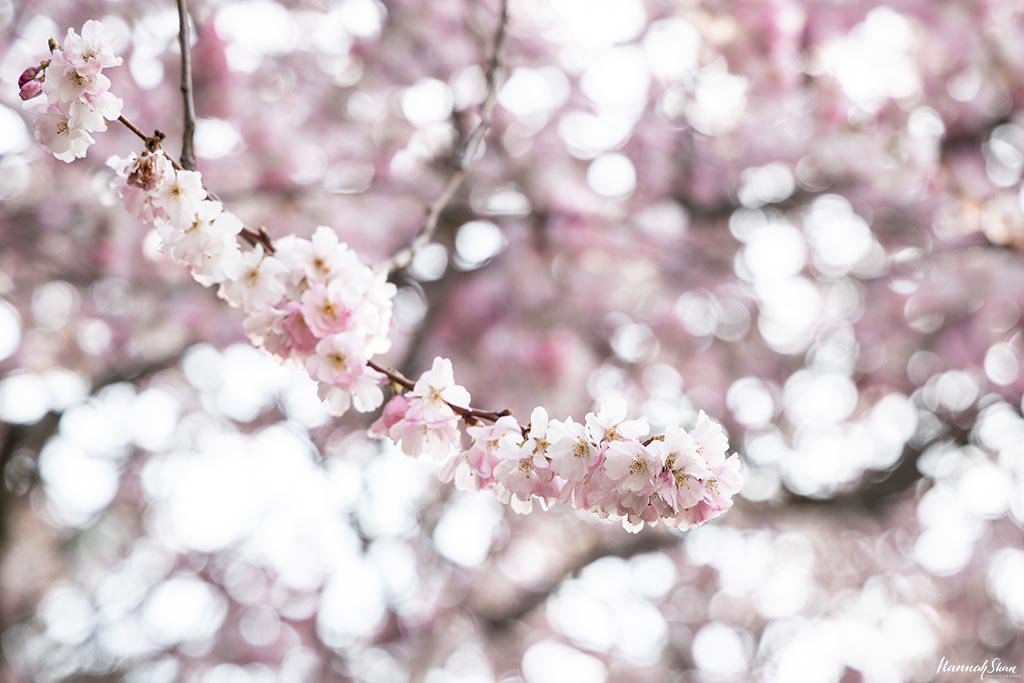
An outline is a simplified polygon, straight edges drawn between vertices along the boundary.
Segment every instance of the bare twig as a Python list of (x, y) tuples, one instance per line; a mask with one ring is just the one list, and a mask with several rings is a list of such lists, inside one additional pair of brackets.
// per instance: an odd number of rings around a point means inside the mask
[(181, 80), (180, 87), (183, 103), (183, 132), (180, 162), (185, 169), (192, 170), (196, 168), (194, 145), (194, 139), (196, 124), (196, 115), (192, 90), (192, 77), (190, 47), (190, 32), (187, 0), (177, 0), (177, 6), (179, 18), (179, 43), (181, 55)]
[(388, 270), (392, 272), (406, 267), (412, 261), (418, 250), (431, 242), (442, 214), (466, 178), (470, 166), (491, 124), (493, 113), (498, 97), (500, 76), (503, 69), (503, 55), (509, 17), (508, 0), (501, 0), (498, 25), (494, 36), (492, 53), (486, 72), (486, 85), (487, 93), (480, 110), (480, 119), (455, 156), (453, 170), (440, 194), (428, 207), (426, 221), (409, 246), (394, 255), (388, 265)]

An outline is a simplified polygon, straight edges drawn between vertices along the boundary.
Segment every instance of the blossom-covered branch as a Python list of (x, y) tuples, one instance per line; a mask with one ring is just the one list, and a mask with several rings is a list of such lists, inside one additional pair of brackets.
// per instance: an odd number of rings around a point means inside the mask
[[(165, 136), (158, 130), (151, 135), (146, 135), (142, 129), (122, 114), (118, 116), (117, 121), (142, 140), (149, 151), (156, 151), (160, 149), (160, 144)], [(275, 249), (271, 239), (263, 226), (256, 230), (243, 226), (239, 236), (252, 246), (260, 245), (269, 253), (274, 253)], [(180, 163), (167, 156), (169, 162), (176, 171), (187, 170)], [(207, 191), (208, 196), (212, 199), (217, 199), (216, 197)]]
[[(439, 357), (415, 382), (374, 359), (389, 350), (395, 288), (387, 268), (370, 268), (328, 226), (317, 226), (310, 239), (291, 235), (271, 242), (265, 231), (251, 231), (205, 187), (200, 173), (183, 167), (163, 152), (161, 132), (149, 136), (121, 114), (121, 100), (111, 95), (103, 69), (120, 65), (99, 22), (89, 21), (80, 36), (71, 28), (62, 46), (52, 40), (51, 59), (25, 72), (19, 84), (24, 100), (45, 94), (45, 102), (34, 115), (37, 140), (65, 163), (84, 156), (94, 141), (90, 133), (106, 130), (106, 121), (119, 121), (145, 142), (142, 152), (109, 162), (117, 174), (112, 186), (130, 213), (154, 228), (164, 252), (189, 269), (199, 284), (218, 287), (218, 296), (245, 313), (244, 326), (252, 342), (284, 363), (304, 367), (333, 414), (376, 411), (384, 402), (385, 385), (396, 391), (371, 429), (371, 435), (392, 440), (409, 456), (431, 455), (442, 464), (442, 478), (469, 490), (490, 490), (520, 514), (561, 503), (620, 521), (632, 532), (660, 522), (684, 529), (700, 525), (729, 509), (741, 483), (739, 457), (730, 453), (724, 429), (701, 412), (692, 431), (674, 425), (652, 437), (646, 418), (628, 419), (625, 401), (609, 400), (582, 421), (550, 419), (545, 408), (537, 406), (525, 428), (509, 412), (473, 409), (469, 392), (456, 382), (451, 361)], [(467, 152), (482, 136), (493, 105), (493, 94), (485, 105), (479, 134), (471, 135)], [(507, 8), (503, 7), (495, 54), (501, 52)], [(500, 59), (492, 60), (492, 88)], [(238, 238), (253, 246), (243, 251)]]
[(412, 260), (420, 249), (430, 243), (437, 228), (442, 214), (466, 178), (470, 166), (490, 126), (500, 87), (500, 80), (503, 67), (503, 55), (509, 17), (508, 0), (501, 0), (498, 25), (494, 37), (491, 56), (486, 72), (486, 96), (480, 108), (480, 119), (461, 147), (456, 153), (452, 172), (439, 195), (428, 208), (424, 224), (409, 246), (393, 256), (389, 264), (389, 270), (394, 271), (406, 267)]

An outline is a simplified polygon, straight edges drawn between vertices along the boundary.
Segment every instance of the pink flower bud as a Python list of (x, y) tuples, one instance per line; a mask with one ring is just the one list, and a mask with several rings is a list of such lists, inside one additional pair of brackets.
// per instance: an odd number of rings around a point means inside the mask
[(370, 426), (369, 434), (376, 438), (383, 438), (387, 436), (390, 429), (404, 418), (410, 406), (409, 400), (402, 394), (395, 394), (386, 405), (380, 418)]
[(40, 70), (38, 67), (29, 67), (19, 76), (18, 83), (19, 87), (23, 87), (27, 82), (35, 80)]
[(40, 82), (35, 80), (30, 80), (21, 86), (19, 93), (20, 98), (25, 101), (35, 98), (42, 93), (42, 87)]
[(22, 100), (29, 100), (39, 95), (42, 91), (41, 84), (45, 76), (45, 69), (41, 67), (37, 66), (28, 68), (19, 76), (18, 83), (20, 90), (19, 95)]

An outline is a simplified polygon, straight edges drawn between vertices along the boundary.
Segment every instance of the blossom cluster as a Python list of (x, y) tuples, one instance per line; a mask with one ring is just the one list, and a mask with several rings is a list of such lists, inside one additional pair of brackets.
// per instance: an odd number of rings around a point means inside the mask
[(388, 351), (395, 286), (387, 282), (386, 273), (366, 266), (326, 225), (317, 228), (310, 239), (291, 236), (278, 240), (271, 255), (260, 244), (242, 251), (238, 239), (244, 228), (242, 221), (206, 192), (200, 172), (179, 168), (161, 149), (110, 161), (117, 174), (114, 186), (128, 211), (155, 228), (163, 250), (191, 270), (194, 278), (205, 286), (219, 285), (218, 296), (247, 313), (243, 324), (253, 342), (284, 361), (305, 366), (334, 415), (342, 415), (351, 407), (362, 412), (373, 411), (384, 401), (381, 385), (386, 377), (366, 365), (374, 355)]
[(30, 112), (37, 141), (57, 158), (65, 162), (85, 157), (88, 149), (95, 141), (91, 133), (106, 131), (108, 121), (117, 120), (121, 114), (122, 101), (110, 92), (110, 79), (102, 73), (104, 69), (120, 65), (123, 59), (114, 55), (112, 45), (99, 21), (89, 20), (84, 25), (80, 36), (73, 28), (68, 31), (62, 47), (52, 41), (51, 58), (25, 70), (19, 78), (20, 98), (27, 101), (43, 95), (43, 102)]
[(532, 511), (535, 502), (545, 509), (558, 501), (605, 518), (619, 519), (630, 532), (662, 522), (684, 530), (695, 527), (728, 511), (742, 484), (738, 454), (728, 455), (729, 445), (723, 428), (701, 411), (692, 431), (674, 425), (658, 436), (646, 438), (650, 430), (645, 418), (626, 420), (627, 406), (621, 399), (605, 400), (598, 413), (587, 413), (584, 422), (551, 420), (543, 407), (535, 408), (525, 429), (511, 415), (501, 416), (492, 423), (467, 427), (470, 445), (464, 449), (454, 407), (468, 406), (469, 393), (454, 381), (450, 362), (439, 357), (408, 394), (392, 397), (370, 434), (391, 437), (408, 455), (429, 454), (442, 461), (441, 478), (469, 491), (493, 490), (500, 500), (522, 514)]
[[(625, 401), (609, 400), (582, 422), (550, 420), (545, 408), (536, 407), (526, 428), (510, 415), (473, 410), (469, 391), (456, 383), (451, 361), (438, 357), (415, 383), (372, 362), (373, 357), (388, 351), (395, 286), (387, 281), (387, 270), (370, 268), (327, 226), (319, 226), (309, 239), (291, 235), (272, 242), (249, 230), (206, 189), (200, 172), (183, 168), (163, 152), (157, 138), (148, 138), (144, 152), (108, 162), (116, 174), (113, 186), (128, 212), (155, 229), (163, 251), (188, 268), (203, 286), (218, 285), (218, 296), (245, 313), (244, 326), (253, 343), (287, 363), (301, 365), (318, 384), (319, 394), (336, 416), (351, 408), (370, 413), (384, 402), (382, 386), (389, 378), (397, 391), (369, 432), (374, 436), (391, 438), (409, 456), (428, 455), (442, 463), (441, 478), (467, 490), (491, 490), (520, 514), (561, 502), (606, 518), (619, 519), (629, 531), (662, 522), (687, 530), (727, 511), (741, 485), (739, 458), (729, 448), (724, 429), (701, 412), (692, 431), (676, 426), (652, 437), (646, 418), (628, 420)], [(19, 86), (27, 99), (42, 91), (54, 101), (41, 116), (66, 116), (56, 139), (37, 124), (37, 137), (57, 158), (67, 161), (84, 155), (100, 120), (120, 116), (120, 102), (110, 94), (102, 68), (119, 64), (98, 22), (89, 21), (80, 36), (69, 30), (63, 50), (54, 48), (51, 61), (26, 71)], [(253, 248), (242, 249), (239, 238), (245, 238)], [(466, 422), (466, 438), (459, 426)]]

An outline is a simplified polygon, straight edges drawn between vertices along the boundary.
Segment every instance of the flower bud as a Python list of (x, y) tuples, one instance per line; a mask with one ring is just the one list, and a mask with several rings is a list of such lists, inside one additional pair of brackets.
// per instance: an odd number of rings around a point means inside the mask
[(41, 94), (42, 90), (42, 82), (45, 75), (44, 69), (39, 67), (29, 67), (20, 75), (18, 81), (20, 98), (27, 101)]

